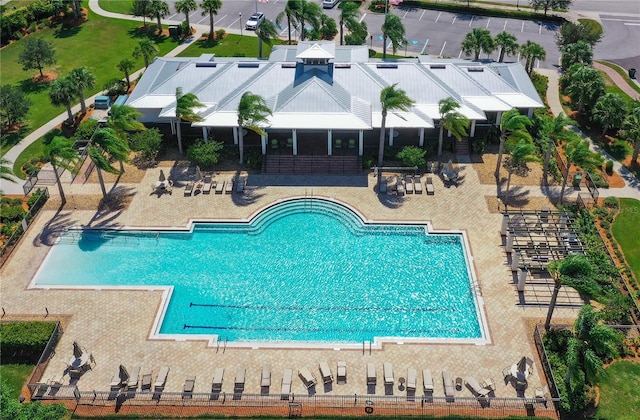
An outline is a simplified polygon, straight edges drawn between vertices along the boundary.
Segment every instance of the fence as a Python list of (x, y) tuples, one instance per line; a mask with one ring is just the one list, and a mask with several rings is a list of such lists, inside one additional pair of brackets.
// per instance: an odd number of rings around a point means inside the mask
[(37, 383), (41, 382), (44, 371), (45, 371), (49, 361), (55, 354), (55, 348), (59, 340), (63, 333), (61, 323), (58, 321), (38, 361), (30, 378), (28, 387), (33, 399), (33, 392), (35, 388), (31, 384)]
[(549, 418), (558, 418), (552, 399), (543, 398), (536, 399), (514, 398), (485, 398), (461, 397), (449, 398), (424, 395), (393, 396), (389, 395), (322, 395), (218, 393), (186, 393), (118, 391), (105, 392), (101, 391), (81, 391), (74, 386), (55, 387), (55, 395), (51, 397), (44, 393), (45, 398), (74, 400), (77, 404), (76, 415), (98, 416), (113, 413), (116, 409), (120, 414), (170, 415), (183, 414), (196, 415), (206, 413), (213, 413), (228, 416), (257, 416), (264, 415), (288, 417), (341, 416), (356, 416), (370, 414), (381, 416), (431, 416), (460, 415), (497, 418), (511, 415), (530, 416), (543, 416)]
[(40, 196), (33, 204), (22, 220), (20, 224), (9, 238), (5, 242), (0, 251), (0, 267), (2, 267), (15, 248), (20, 239), (39, 211), (44, 205), (49, 197), (49, 191), (45, 186)]

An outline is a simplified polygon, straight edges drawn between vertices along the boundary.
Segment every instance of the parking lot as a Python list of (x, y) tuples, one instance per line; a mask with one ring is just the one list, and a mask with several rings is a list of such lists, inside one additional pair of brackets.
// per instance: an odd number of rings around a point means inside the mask
[[(399, 6), (391, 9), (389, 13), (394, 13), (400, 17), (405, 27), (408, 42), (396, 54), (401, 55), (429, 54), (457, 58), (465, 58), (460, 47), (461, 41), (468, 32), (477, 27), (489, 29), (494, 36), (504, 30), (516, 36), (519, 43), (524, 43), (528, 40), (541, 44), (545, 49), (547, 54), (545, 61), (535, 63), (535, 67), (551, 68), (558, 63), (560, 55), (555, 44), (554, 37), (558, 28), (556, 24), (548, 22), (525, 21), (501, 18), (467, 15)], [(284, 10), (286, 0), (271, 0), (267, 3), (262, 3), (255, 0), (237, 0), (232, 2), (224, 2), (215, 19), (215, 28), (223, 28), (230, 32), (239, 32), (242, 26), (243, 32), (246, 20), (257, 9), (265, 13), (267, 19), (275, 20), (278, 14)], [(370, 35), (367, 44), (380, 51), (383, 47), (381, 26), (384, 20), (384, 14), (371, 13), (362, 8), (361, 20), (366, 22)], [(201, 16), (201, 10), (190, 13), (190, 23), (209, 25), (209, 16)], [(167, 18), (173, 20), (184, 20), (184, 15), (175, 13), (174, 3), (170, 1), (173, 14)], [(325, 13), (338, 21), (339, 9), (322, 9)], [(281, 37), (286, 37), (288, 29), (284, 18), (280, 30)], [(497, 60), (499, 51), (495, 51), (489, 57)], [(292, 37), (299, 35), (294, 27)], [(520, 57), (509, 57), (505, 60), (514, 60)], [(391, 54), (391, 48), (389, 43), (387, 52)], [(323, 0), (313, 0), (320, 5)], [(487, 58), (484, 53), (480, 58)]]

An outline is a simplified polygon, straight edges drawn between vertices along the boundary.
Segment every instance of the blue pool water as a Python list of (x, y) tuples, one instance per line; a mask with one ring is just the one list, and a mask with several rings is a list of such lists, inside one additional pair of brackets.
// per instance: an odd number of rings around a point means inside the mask
[(368, 225), (346, 207), (324, 200), (308, 199), (280, 203), (262, 212), (249, 223), (198, 223), (191, 232), (153, 232), (99, 231), (69, 232), (53, 247), (33, 281), (36, 286), (62, 285), (111, 286), (175, 286), (160, 330), (161, 334), (216, 334), (230, 341), (269, 341), (360, 342), (380, 337), (425, 338), (481, 338), (481, 331), (461, 234), (427, 234), (424, 225)]

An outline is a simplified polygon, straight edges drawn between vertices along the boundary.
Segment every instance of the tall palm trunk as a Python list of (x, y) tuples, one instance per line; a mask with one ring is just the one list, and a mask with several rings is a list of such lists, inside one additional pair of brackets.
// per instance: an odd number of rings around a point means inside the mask
[(243, 142), (244, 136), (244, 130), (241, 125), (240, 127), (239, 125), (238, 131), (238, 135), (239, 155), (239, 163), (242, 164), (244, 159), (244, 155), (243, 151), (244, 147), (243, 145), (244, 141)]
[(341, 21), (340, 24), (340, 44), (342, 47), (343, 43), (343, 39), (344, 27), (344, 22)]
[(209, 13), (210, 21), (210, 31), (208, 36), (208, 40), (210, 41), (213, 40), (214, 32), (214, 20), (213, 13)]
[(554, 278), (555, 283), (553, 292), (550, 303), (546, 319), (544, 326), (546, 331), (549, 331), (552, 317), (555, 307), (558, 294), (561, 287), (561, 283), (558, 279)]
[(386, 33), (383, 33), (383, 59), (386, 59), (386, 53), (387, 37)]
[(381, 123), (379, 140), (378, 163), (378, 167), (381, 167), (383, 164), (385, 141), (386, 122), (387, 112), (386, 110), (382, 110), (382, 119)]
[(181, 135), (181, 119), (178, 119), (177, 122), (176, 132), (177, 136), (179, 152), (181, 155), (183, 152), (182, 140)]
[(103, 194), (103, 198), (106, 198), (107, 194), (103, 177), (101, 169), (97, 166), (96, 167), (97, 173), (99, 181), (100, 186)]
[(161, 34), (162, 32), (162, 27), (161, 18), (160, 14), (157, 14), (157, 25), (158, 33)]
[(67, 110), (68, 116), (68, 122), (69, 124), (73, 124), (74, 119), (71, 107), (71, 105), (68, 101), (65, 105)]
[(506, 209), (508, 203), (510, 188), (510, 183), (512, 175), (512, 170), (511, 167), (508, 171), (508, 175), (507, 186), (506, 188), (504, 201), (505, 207)]
[(61, 199), (61, 206), (65, 205), (67, 201), (64, 193), (60, 177), (58, 173), (58, 168), (52, 162), (52, 166), (54, 171), (56, 181)]
[(290, 14), (285, 15), (287, 16), (288, 34), (288, 45), (291, 45), (291, 18)]
[(441, 120), (440, 125), (439, 135), (438, 152), (438, 156), (441, 156), (442, 154), (443, 141), (444, 133), (444, 128)]
[(499, 147), (498, 154), (498, 158), (496, 168), (494, 175), (496, 179), (499, 179), (500, 170), (500, 166), (501, 166), (504, 148), (504, 144), (506, 140), (506, 133), (502, 133), (500, 137)]
[(262, 38), (260, 37), (258, 37), (259, 56), (259, 58), (262, 58), (263, 44)]
[(567, 183), (570, 170), (571, 163), (567, 160), (567, 167), (566, 172), (565, 172), (562, 186), (560, 194), (560, 204), (564, 203), (563, 202), (565, 189)]
[(505, 55), (505, 50), (506, 49), (502, 48), (500, 50), (499, 58), (499, 62), (502, 63)]
[(543, 169), (543, 179), (544, 185), (548, 185), (548, 178), (549, 166), (551, 155), (552, 145), (554, 144), (553, 140), (549, 137), (547, 144)]
[(639, 153), (640, 155), (640, 139), (637, 139), (634, 145), (634, 149), (633, 151), (631, 165), (635, 164), (635, 163), (638, 158)]
[(87, 111), (85, 102), (84, 93), (82, 89), (79, 89), (78, 92), (79, 97), (80, 101), (81, 108), (81, 112), (83, 115), (86, 114)]

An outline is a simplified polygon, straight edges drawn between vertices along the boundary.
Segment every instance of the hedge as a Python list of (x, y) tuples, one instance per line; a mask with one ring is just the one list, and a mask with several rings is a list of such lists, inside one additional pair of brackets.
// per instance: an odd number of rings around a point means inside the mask
[(56, 326), (56, 322), (48, 322), (34, 321), (32, 322), (13, 322), (0, 324), (0, 344), (2, 363), (20, 363), (33, 364), (37, 363)]

